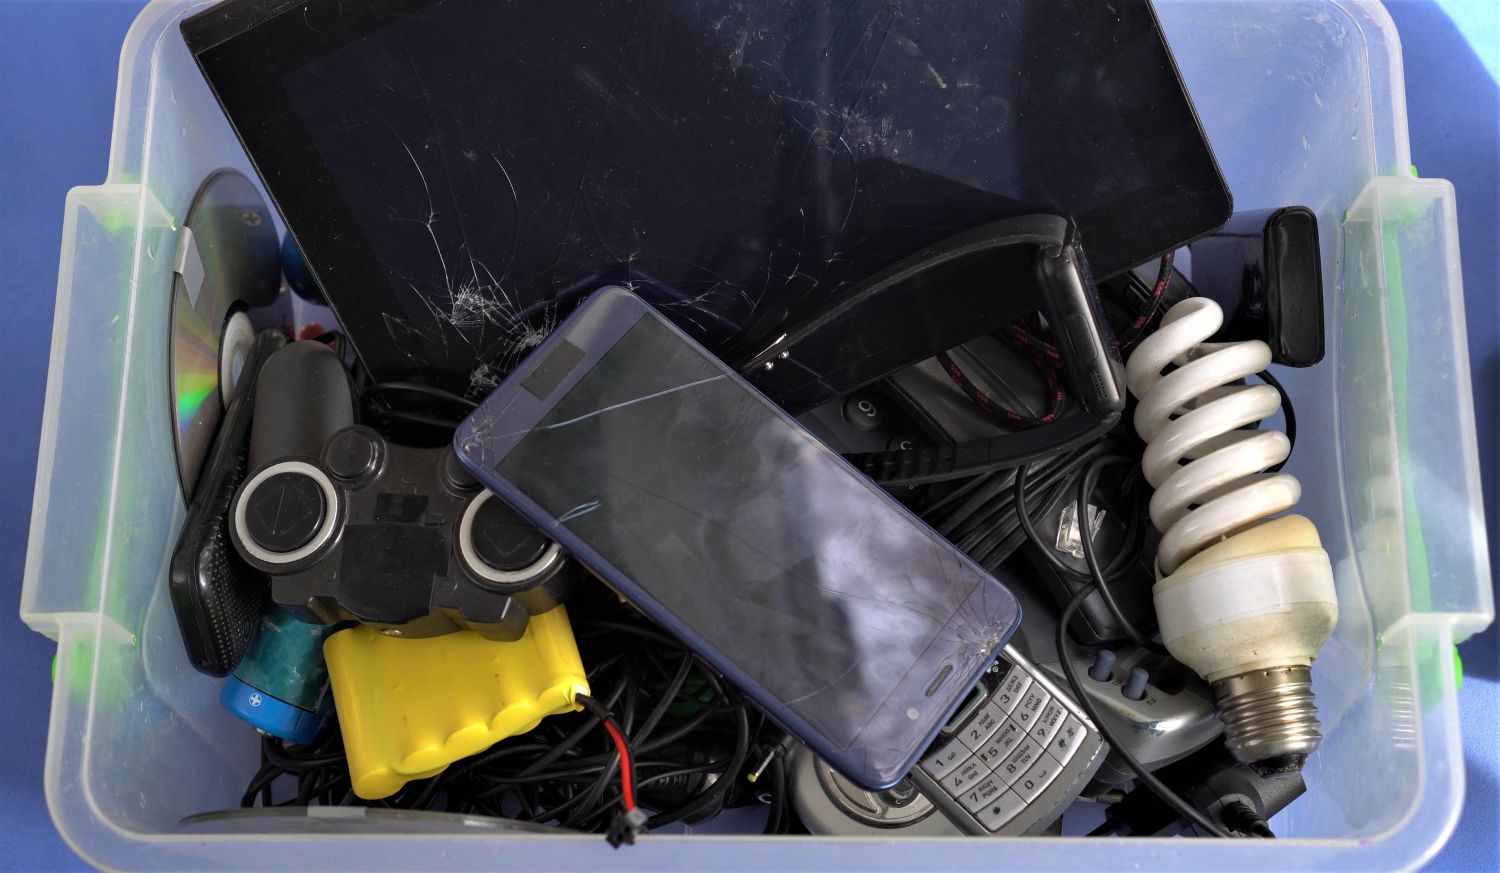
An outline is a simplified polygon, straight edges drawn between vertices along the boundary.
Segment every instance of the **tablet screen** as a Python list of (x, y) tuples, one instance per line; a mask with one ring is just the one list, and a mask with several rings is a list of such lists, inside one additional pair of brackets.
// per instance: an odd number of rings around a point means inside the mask
[[(753, 3), (724, 0), (545, 2), (538, 0), (392, 0), (340, 5), (327, 1), (299, 5), (199, 54), (201, 61), (359, 352), (378, 379), (418, 378), (482, 396), (590, 289), (611, 281), (629, 286), (727, 360), (755, 351), (865, 277), (935, 241), (1000, 218), (1043, 211), (1076, 219), (1096, 274), (1106, 276), (1217, 226), (1228, 213), (1226, 193), (1145, 0), (1105, 4), (1082, 0), (807, 0)], [(273, 117), (280, 129), (245, 122)], [(251, 54), (258, 43), (275, 59)]]

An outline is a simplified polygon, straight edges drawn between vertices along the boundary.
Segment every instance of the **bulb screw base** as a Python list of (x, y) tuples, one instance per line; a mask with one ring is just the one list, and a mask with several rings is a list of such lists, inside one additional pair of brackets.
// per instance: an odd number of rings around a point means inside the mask
[(1276, 770), (1298, 769), (1321, 740), (1320, 726), (1310, 680), (1310, 667), (1298, 665), (1255, 670), (1213, 682), (1219, 716), (1225, 727), (1226, 744), (1236, 760), (1249, 765), (1270, 765)]

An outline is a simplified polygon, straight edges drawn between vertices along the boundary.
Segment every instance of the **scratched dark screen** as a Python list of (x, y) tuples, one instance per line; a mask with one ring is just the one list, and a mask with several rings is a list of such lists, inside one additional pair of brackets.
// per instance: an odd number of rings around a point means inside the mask
[[(949, 681), (934, 699), (921, 693), (945, 662), (956, 676), (974, 671), (1010, 633), (1019, 614), (1014, 599), (1004, 588), (891, 501), (872, 498), (873, 484), (837, 463), (817, 439), (778, 416), (756, 395), (651, 317), (641, 319), (495, 467), (496, 471), (638, 585), (685, 626), (709, 641), (760, 686), (812, 724), (841, 750), (858, 741), (892, 748), (942, 719), (968, 686)], [(864, 731), (918, 664), (926, 666), (910, 698), (902, 697), (891, 720)]]
[(573, 2), (439, 0), (285, 75), (282, 83), (393, 289), (383, 306), (384, 337), (354, 336), (355, 343), (387, 342), (403, 350), (411, 375), (481, 396), (541, 339), (582, 293), (608, 282), (627, 283), (715, 352), (730, 359), (753, 351), (858, 280), (934, 241), (989, 221), (1039, 210), (1075, 215), (1138, 191), (1150, 181), (1093, 46), (1084, 44), (1072, 2), (1000, 3), (989, 0)]

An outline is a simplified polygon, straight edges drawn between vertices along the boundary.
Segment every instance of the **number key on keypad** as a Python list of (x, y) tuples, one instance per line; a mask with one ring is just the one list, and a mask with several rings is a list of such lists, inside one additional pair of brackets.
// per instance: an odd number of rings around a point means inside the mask
[(1006, 785), (992, 774), (970, 790), (963, 793), (958, 799), (961, 805), (972, 814), (978, 812), (984, 805), (997, 799), (1006, 789)]
[(1014, 721), (1007, 719), (1000, 729), (994, 734), (986, 745), (976, 753), (978, 758), (989, 768), (994, 768), (1006, 759), (1024, 735), (1020, 727)]
[(980, 809), (976, 816), (984, 828), (991, 832), (997, 831), (1013, 818), (1026, 806), (1026, 802), (1012, 790), (1007, 790), (994, 800)]
[(976, 757), (971, 757), (965, 761), (956, 769), (941, 779), (940, 783), (949, 794), (956, 797), (985, 778), (989, 777), (990, 770)]
[(1014, 709), (1033, 684), (1032, 678), (1019, 668), (1013, 667), (994, 693), (992, 700), (996, 703), (1008, 714)]
[(995, 769), (995, 774), (1001, 777), (1008, 785), (1013, 783), (1028, 769), (1042, 749), (1032, 740), (1023, 740), (1012, 753), (1000, 766)]
[(958, 739), (968, 748), (973, 751), (981, 749), (1006, 718), (1004, 711), (991, 700), (976, 713), (974, 717), (957, 732)]
[(1025, 729), (1029, 731), (1037, 717), (1051, 701), (1050, 695), (1038, 685), (1033, 685), (1015, 709), (1011, 712), (1011, 717)]
[(1057, 775), (1060, 770), (1060, 765), (1048, 753), (1040, 752), (1031, 767), (1010, 786), (1018, 794), (1028, 803), (1034, 801)]
[(1030, 736), (1044, 746), (1049, 744), (1061, 728), (1067, 717), (1067, 712), (1061, 701), (1054, 699), (1043, 709), (1040, 715), (1034, 722), (1030, 730)]
[(950, 741), (943, 747), (927, 756), (921, 763), (922, 768), (935, 779), (940, 779), (950, 773), (970, 757), (970, 751), (960, 743), (955, 741)]

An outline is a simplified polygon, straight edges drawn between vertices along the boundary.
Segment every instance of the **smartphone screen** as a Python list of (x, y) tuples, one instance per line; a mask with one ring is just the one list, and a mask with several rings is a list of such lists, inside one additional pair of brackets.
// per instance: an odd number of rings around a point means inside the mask
[(466, 422), (454, 439), (459, 455), (483, 483), (512, 503), (645, 613), (668, 628), (749, 693), (771, 715), (852, 779), (873, 789), (899, 781), (1016, 627), (1020, 609), (1009, 591), (634, 295), (614, 287), (594, 293)]

